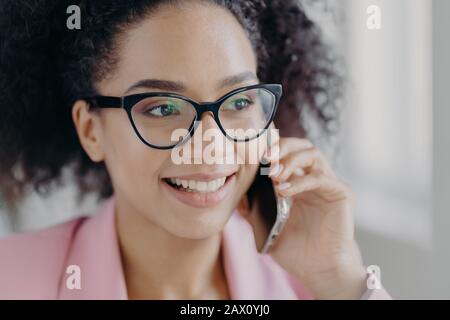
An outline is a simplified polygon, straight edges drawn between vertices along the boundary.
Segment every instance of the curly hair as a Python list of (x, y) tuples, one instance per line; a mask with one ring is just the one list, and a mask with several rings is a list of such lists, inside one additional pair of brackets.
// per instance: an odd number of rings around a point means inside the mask
[[(62, 170), (67, 167), (72, 168), (81, 197), (89, 192), (96, 192), (100, 199), (113, 194), (112, 185), (104, 164), (92, 162), (81, 147), (71, 117), (71, 107), (78, 98), (96, 94), (96, 83), (113, 70), (117, 63), (117, 38), (131, 26), (148, 17), (162, 5), (175, 5), (182, 2), (178, 0), (101, 0), (97, 1), (81, 0), (5, 0), (0, 3), (0, 93), (0, 192), (9, 205), (15, 205), (25, 194), (29, 186), (42, 195), (48, 194), (53, 183), (62, 184)], [(335, 102), (341, 94), (341, 77), (336, 71), (336, 59), (329, 55), (330, 49), (323, 41), (320, 27), (308, 18), (299, 0), (202, 0), (228, 9), (238, 20), (246, 32), (256, 54), (258, 63), (257, 76), (263, 82), (282, 83), (284, 93), (275, 122), (282, 136), (308, 136), (308, 131), (302, 120), (305, 112), (312, 114), (322, 133), (327, 136), (333, 132), (331, 124), (338, 119), (339, 109)], [(70, 30), (66, 27), (67, 7), (74, 4), (80, 7), (82, 14), (82, 30)]]

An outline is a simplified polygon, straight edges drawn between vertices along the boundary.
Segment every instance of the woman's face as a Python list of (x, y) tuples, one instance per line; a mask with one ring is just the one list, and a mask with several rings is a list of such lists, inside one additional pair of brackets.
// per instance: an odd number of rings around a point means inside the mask
[[(186, 238), (204, 238), (221, 230), (252, 182), (258, 168), (258, 164), (175, 164), (171, 158), (172, 150), (160, 150), (150, 148), (140, 141), (133, 130), (125, 111), (120, 109), (102, 109), (99, 114), (86, 112), (79, 118), (91, 123), (84, 135), (78, 130), (84, 148), (93, 160), (104, 160), (112, 180), (116, 198), (128, 214), (137, 214), (174, 235)], [(234, 89), (258, 83), (256, 76), (256, 58), (250, 43), (242, 27), (231, 13), (220, 7), (195, 3), (190, 3), (179, 7), (163, 7), (150, 17), (124, 33), (120, 39), (118, 64), (113, 73), (98, 84), (98, 91), (103, 95), (119, 96), (147, 92), (172, 92), (180, 94), (200, 102), (213, 101)], [(222, 141), (215, 145), (216, 158), (231, 156), (235, 159), (248, 159), (249, 144), (260, 142), (255, 140), (248, 143), (234, 143), (231, 148), (223, 148)], [(210, 186), (217, 188), (225, 179), (225, 184), (216, 191), (204, 192), (193, 192), (178, 190), (166, 183), (168, 178), (188, 181), (195, 188), (200, 189), (215, 180)], [(142, 86), (129, 89), (132, 85), (146, 79), (156, 79), (181, 83), (183, 88), (161, 88)], [(210, 113), (202, 116), (202, 131), (212, 128), (219, 129)], [(236, 82), (221, 85), (224, 79), (243, 74), (248, 75)], [(205, 148), (208, 143), (203, 142), (203, 147), (194, 144), (192, 138), (187, 145), (193, 148)], [(259, 149), (258, 158), (264, 150)], [(198, 129), (195, 135), (201, 135)]]

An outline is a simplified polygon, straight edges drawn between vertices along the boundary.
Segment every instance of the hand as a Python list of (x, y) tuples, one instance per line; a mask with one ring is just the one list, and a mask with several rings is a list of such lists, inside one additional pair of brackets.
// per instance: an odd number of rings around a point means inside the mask
[(354, 239), (353, 202), (352, 193), (347, 186), (340, 182), (321, 152), (308, 140), (295, 138), (278, 138), (272, 146), (272, 151), (278, 149), (278, 161), (271, 159), (272, 163), (269, 176), (273, 179), (276, 191), (280, 196), (292, 198), (293, 202), (288, 220), (283, 230), (271, 249), (270, 254), (284, 269), (297, 278), (311, 293), (317, 299), (360, 299), (366, 288), (366, 271), (357, 245)]

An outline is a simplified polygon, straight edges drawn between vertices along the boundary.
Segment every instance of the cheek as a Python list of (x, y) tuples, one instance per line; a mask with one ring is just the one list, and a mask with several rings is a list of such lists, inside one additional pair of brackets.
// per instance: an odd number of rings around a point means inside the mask
[(254, 180), (255, 176), (258, 172), (260, 161), (265, 151), (266, 147), (266, 143), (264, 139), (259, 138), (251, 141), (247, 143), (238, 143), (235, 150), (237, 157), (242, 164), (240, 166), (240, 174), (238, 183), (237, 196), (242, 197), (246, 192), (251, 185)]
[(246, 143), (237, 143), (235, 148), (236, 156), (240, 164), (250, 165), (254, 165), (258, 166), (260, 162), (267, 147), (267, 141), (265, 136), (262, 136), (257, 139), (252, 140)]
[(249, 189), (255, 178), (255, 175), (258, 174), (259, 165), (250, 164), (246, 164), (242, 169), (242, 175), (240, 178), (240, 182), (239, 182), (242, 187), (243, 188), (240, 188), (242, 194), (243, 194)]
[(143, 192), (142, 196), (148, 196), (156, 193), (158, 185), (158, 176), (160, 169), (164, 163), (170, 160), (170, 152), (167, 152), (149, 148), (140, 140), (134, 132), (125, 115), (122, 118), (114, 117), (108, 124), (104, 140), (105, 162), (112, 180), (115, 192), (120, 192), (129, 195), (138, 195)]
[(109, 162), (110, 166), (110, 173), (114, 178), (117, 188), (137, 191), (146, 190), (146, 194), (154, 191), (157, 186), (160, 169), (164, 162), (168, 161), (165, 154), (143, 149), (148, 147), (138, 148), (133, 148), (126, 144), (116, 146), (117, 150), (121, 150), (121, 152), (115, 154), (113, 160)]

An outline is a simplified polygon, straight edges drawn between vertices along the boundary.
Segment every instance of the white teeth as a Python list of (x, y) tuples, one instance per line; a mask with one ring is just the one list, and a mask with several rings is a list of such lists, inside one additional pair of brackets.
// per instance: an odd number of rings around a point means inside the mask
[(206, 190), (207, 188), (208, 183), (204, 181), (198, 181), (196, 184), (197, 189), (202, 192)]
[(207, 186), (206, 186), (208, 190), (215, 190), (216, 188), (216, 182), (214, 179), (213, 181), (209, 181), (207, 184)]
[(209, 181), (186, 180), (181, 179), (177, 178), (170, 178), (169, 181), (173, 184), (178, 185), (176, 186), (181, 186), (189, 191), (194, 192), (214, 192), (216, 191), (224, 185), (226, 180), (226, 177), (222, 177), (217, 179)]

